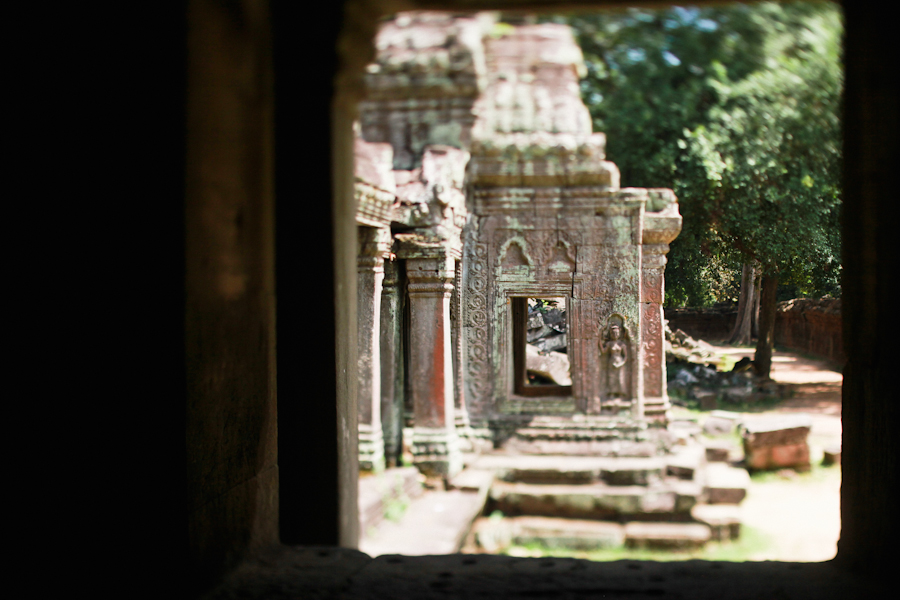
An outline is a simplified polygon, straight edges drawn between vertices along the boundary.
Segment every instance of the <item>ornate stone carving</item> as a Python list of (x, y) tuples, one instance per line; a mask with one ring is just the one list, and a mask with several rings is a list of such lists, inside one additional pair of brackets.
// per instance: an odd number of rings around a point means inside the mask
[(466, 304), (466, 325), (465, 329), (466, 339), (466, 366), (467, 398), (470, 402), (470, 407), (480, 405), (488, 392), (488, 337), (487, 294), (488, 280), (487, 265), (488, 245), (483, 243), (470, 243), (466, 250), (465, 259), (467, 263)]
[(530, 268), (534, 266), (534, 260), (531, 256), (528, 250), (528, 245), (523, 237), (518, 236), (510, 238), (499, 250), (498, 255), (501, 270), (505, 270), (516, 269), (521, 267)]
[(644, 268), (642, 276), (642, 301), (655, 303), (661, 305), (663, 301), (662, 294), (662, 274), (660, 270), (656, 269), (648, 269)]
[(661, 397), (665, 394), (663, 377), (664, 371), (663, 340), (663, 333), (661, 319), (661, 307), (657, 304), (648, 304), (643, 307), (642, 324), (643, 333), (642, 337), (644, 370), (644, 392), (647, 397)]

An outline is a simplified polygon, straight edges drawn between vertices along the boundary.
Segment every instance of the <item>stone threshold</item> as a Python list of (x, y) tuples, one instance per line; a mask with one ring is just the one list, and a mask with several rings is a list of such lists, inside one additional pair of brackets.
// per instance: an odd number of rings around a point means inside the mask
[(330, 547), (288, 547), (282, 545), (268, 548), (245, 560), (222, 584), (204, 596), (204, 600), (244, 599), (293, 600), (297, 598), (325, 598), (334, 600), (456, 598), (603, 598), (608, 600), (645, 598), (715, 600), (726, 598), (789, 598), (793, 600), (835, 600), (847, 598), (889, 598), (886, 573), (878, 580), (845, 570), (837, 560), (819, 563), (753, 562), (741, 563), (694, 560), (663, 562), (629, 560), (602, 562), (565, 558), (517, 558), (497, 555), (385, 556), (373, 558), (358, 550)]

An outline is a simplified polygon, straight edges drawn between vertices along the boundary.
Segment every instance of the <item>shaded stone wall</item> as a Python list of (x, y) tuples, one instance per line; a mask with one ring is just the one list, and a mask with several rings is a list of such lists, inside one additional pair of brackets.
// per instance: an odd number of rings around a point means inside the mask
[(777, 310), (775, 332), (775, 343), (780, 346), (821, 357), (842, 364), (846, 359), (843, 348), (841, 309), (841, 299), (795, 299), (779, 303)]
[(713, 309), (669, 308), (664, 309), (665, 318), (668, 322), (670, 330), (674, 331), (679, 329), (696, 339), (702, 339), (706, 341), (720, 341), (728, 338), (735, 324), (737, 314), (736, 307)]
[(241, 2), (244, 18), (238, 23), (219, 5), (194, 1), (189, 9), (188, 124), (186, 195), (186, 300), (187, 416), (186, 423), (189, 558), (195, 567), (210, 574), (233, 565), (247, 553), (278, 541), (278, 479), (276, 421), (272, 126), (272, 68), (270, 56), (268, 10), (265, 2)]
[[(841, 299), (795, 299), (778, 304), (775, 329), (775, 343), (779, 346), (821, 357), (842, 364), (846, 359), (843, 349), (841, 310)], [(665, 317), (672, 332), (679, 329), (696, 339), (714, 342), (729, 339), (738, 314), (734, 306), (708, 309), (665, 308)]]

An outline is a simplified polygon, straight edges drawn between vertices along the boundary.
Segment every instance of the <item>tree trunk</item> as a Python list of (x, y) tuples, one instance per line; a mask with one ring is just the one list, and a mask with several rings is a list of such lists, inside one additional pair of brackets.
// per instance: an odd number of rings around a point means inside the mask
[(734, 327), (727, 343), (737, 345), (749, 345), (752, 340), (752, 325), (757, 286), (754, 267), (748, 263), (744, 263), (742, 267), (742, 273), (737, 316)]
[(752, 319), (751, 326), (751, 339), (759, 339), (759, 314), (760, 302), (761, 282), (759, 282), (760, 274), (757, 269), (754, 269), (754, 281), (756, 282), (753, 301)]
[(760, 299), (759, 331), (754, 360), (754, 367), (757, 375), (764, 378), (770, 378), (772, 358), (774, 347), (774, 335), (777, 299), (776, 293), (778, 282), (778, 275), (765, 275), (762, 277)]

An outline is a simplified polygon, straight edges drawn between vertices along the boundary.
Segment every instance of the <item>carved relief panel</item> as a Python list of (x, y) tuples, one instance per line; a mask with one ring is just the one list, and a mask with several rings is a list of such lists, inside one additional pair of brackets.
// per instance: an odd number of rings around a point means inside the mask
[(570, 367), (572, 387), (555, 401), (573, 412), (601, 414), (603, 406), (611, 402), (624, 411), (636, 403), (635, 399), (642, 393), (641, 296), (641, 245), (632, 233), (642, 214), (640, 206), (629, 211), (620, 210), (611, 216), (594, 212), (577, 215), (535, 215), (512, 210), (473, 218), (475, 224), (466, 242), (464, 280), (466, 320), (466, 392), (472, 418), (511, 411), (556, 412), (548, 402), (525, 401), (514, 389), (513, 304), (514, 298), (566, 298), (568, 343), (566, 351)]

